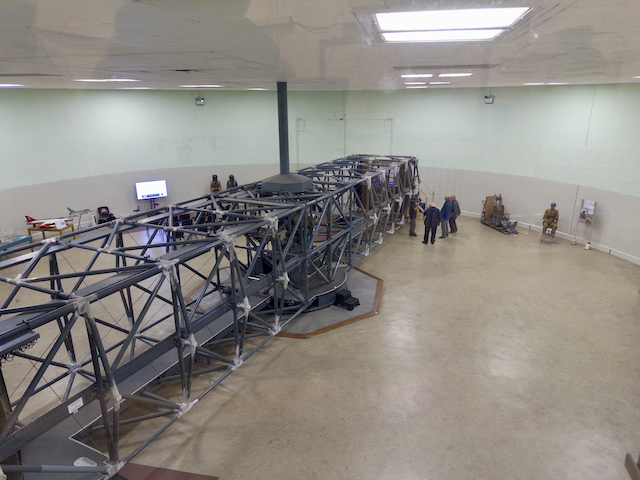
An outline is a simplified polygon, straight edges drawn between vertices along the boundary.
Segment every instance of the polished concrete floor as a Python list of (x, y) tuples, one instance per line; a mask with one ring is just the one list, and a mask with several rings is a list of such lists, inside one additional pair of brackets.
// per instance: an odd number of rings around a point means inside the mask
[[(458, 233), (433, 245), (422, 245), (420, 237), (409, 237), (407, 225), (372, 253), (359, 267), (384, 279), (385, 290), (379, 315), (308, 340), (274, 339), (140, 455), (135, 462), (221, 477), (225, 480), (254, 479), (431, 479), (435, 480), (482, 479), (500, 480), (531, 479), (629, 479), (623, 467), (625, 453), (640, 451), (640, 294), (640, 271), (637, 266), (598, 251), (586, 251), (563, 240), (553, 245), (541, 245), (538, 234), (503, 235), (470, 218), (461, 218)], [(142, 424), (123, 439), (123, 446), (145, 432)]]
[[(459, 232), (432, 245), (421, 244), (421, 237), (409, 237), (407, 225), (370, 254), (359, 267), (385, 280), (381, 314), (307, 340), (275, 338), (134, 459), (135, 463), (216, 476), (226, 480), (372, 479), (495, 480), (535, 479), (628, 480), (623, 464), (625, 452), (640, 452), (640, 294), (640, 271), (638, 266), (597, 251), (588, 251), (562, 240), (552, 245), (541, 245), (538, 234), (503, 235), (470, 218), (460, 218)], [(124, 428), (121, 446), (125, 452), (135, 447), (166, 420)]]

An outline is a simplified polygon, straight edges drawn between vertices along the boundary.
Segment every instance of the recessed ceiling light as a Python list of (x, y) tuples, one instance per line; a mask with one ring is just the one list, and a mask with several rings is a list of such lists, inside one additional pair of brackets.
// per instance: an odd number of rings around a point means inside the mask
[(7, 87), (22, 87), (25, 85), (19, 84), (0, 84), (0, 87), (4, 88)]
[(492, 40), (505, 30), (501, 29), (486, 29), (484, 30), (451, 30), (429, 31), (409, 31), (382, 33), (384, 40), (389, 43), (408, 43), (431, 42), (479, 41)]
[(140, 80), (130, 79), (113, 78), (111, 79), (76, 79), (73, 81), (80, 82), (94, 82), (98, 83), (117, 82), (136, 82)]
[(425, 82), (405, 82), (405, 85), (424, 85), (427, 83)]
[(446, 10), (382, 13), (374, 14), (381, 31), (414, 31), (437, 30), (472, 29), (509, 28), (531, 9), (527, 7), (517, 7), (513, 8), (491, 8)]
[(180, 87), (185, 88), (220, 88), (223, 86), (221, 85), (207, 84), (204, 84), (200, 85), (180, 85)]
[(444, 85), (449, 84), (452, 82), (430, 82), (430, 85)]
[(426, 86), (408, 86), (404, 88), (410, 89), (425, 88), (429, 88)]
[(402, 74), (401, 77), (404, 78), (428, 78), (433, 77), (433, 74)]
[(442, 73), (437, 76), (442, 77), (466, 77), (471, 76), (474, 74), (470, 73)]
[(538, 86), (545, 85), (544, 83), (524, 83), (525, 86)]

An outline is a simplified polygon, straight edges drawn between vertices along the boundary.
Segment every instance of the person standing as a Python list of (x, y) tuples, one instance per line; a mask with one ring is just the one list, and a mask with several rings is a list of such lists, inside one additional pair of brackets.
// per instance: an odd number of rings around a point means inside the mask
[(452, 208), (451, 217), (449, 221), (450, 231), (452, 233), (458, 232), (457, 231), (456, 217), (460, 216), (461, 212), (458, 201), (456, 199), (455, 195), (452, 195), (451, 198)]
[(238, 185), (237, 181), (235, 179), (233, 174), (231, 174), (230, 176), (229, 174), (229, 179), (227, 182), (227, 189), (229, 189), (237, 187)]
[(551, 203), (550, 208), (546, 210), (543, 216), (543, 229), (542, 231), (543, 235), (546, 234), (548, 228), (551, 228), (551, 238), (555, 237), (555, 234), (557, 229), (557, 225), (559, 218), (559, 214), (555, 207), (556, 207), (556, 203)]
[(418, 206), (418, 199), (414, 196), (411, 200), (409, 207), (410, 229), (409, 236), (417, 236), (415, 230)]
[(429, 232), (431, 235), (431, 241), (432, 245), (435, 241), (437, 228), (441, 221), (440, 212), (436, 207), (433, 201), (429, 206), (425, 212), (424, 217), (425, 232), (424, 235), (423, 243), (428, 244)]
[(217, 193), (221, 191), (221, 184), (219, 180), (217, 179), (217, 175), (213, 174), (215, 175), (212, 175), (212, 180), (210, 183), (210, 193)]
[(451, 218), (452, 207), (451, 196), (445, 196), (445, 202), (441, 210), (441, 236), (438, 238), (447, 238), (448, 234), (448, 227), (450, 216)]

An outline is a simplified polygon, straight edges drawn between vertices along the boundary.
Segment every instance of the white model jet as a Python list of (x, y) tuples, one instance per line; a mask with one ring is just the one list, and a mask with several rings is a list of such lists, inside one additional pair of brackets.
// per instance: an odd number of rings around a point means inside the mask
[(66, 222), (71, 222), (73, 218), (56, 218), (36, 219), (29, 216), (25, 216), (26, 220), (25, 223), (32, 225), (34, 227), (46, 229), (47, 228), (60, 228), (66, 226)]

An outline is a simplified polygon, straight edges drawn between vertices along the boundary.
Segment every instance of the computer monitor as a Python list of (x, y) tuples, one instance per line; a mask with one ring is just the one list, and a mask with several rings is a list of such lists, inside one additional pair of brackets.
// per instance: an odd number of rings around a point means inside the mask
[(138, 182), (135, 184), (136, 188), (136, 194), (138, 200), (149, 200), (162, 197), (167, 197), (167, 189), (166, 180), (155, 180), (157, 181)]

